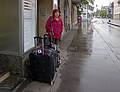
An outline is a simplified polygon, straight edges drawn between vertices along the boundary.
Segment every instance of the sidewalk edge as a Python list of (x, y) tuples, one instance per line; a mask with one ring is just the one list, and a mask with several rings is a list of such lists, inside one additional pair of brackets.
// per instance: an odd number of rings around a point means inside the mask
[(115, 26), (120, 27), (120, 25), (114, 24), (116, 23), (107, 22), (107, 23)]

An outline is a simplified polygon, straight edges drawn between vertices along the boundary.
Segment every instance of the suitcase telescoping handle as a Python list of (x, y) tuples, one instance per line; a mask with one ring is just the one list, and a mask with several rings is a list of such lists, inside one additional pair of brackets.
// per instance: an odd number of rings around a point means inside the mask
[(45, 53), (44, 49), (45, 51), (44, 47), (45, 49), (44, 44), (44, 38), (42, 36), (42, 53), (44, 56), (44, 51)]
[(44, 34), (44, 47), (51, 47), (52, 45), (52, 37), (47, 34)]
[[(39, 51), (38, 51), (41, 47), (42, 51), (42, 54), (44, 54), (44, 38), (39, 36), (35, 36), (37, 37), (34, 37), (34, 42), (37, 54)], [(39, 48), (39, 49), (38, 50), (38, 48)]]
[(35, 47), (36, 47), (42, 44), (42, 37), (38, 36), (36, 36), (35, 38), (34, 36), (34, 41)]
[(48, 35), (50, 34), (44, 34), (44, 48), (55, 48), (53, 49), (57, 50), (57, 46), (54, 42), (52, 36), (51, 35), (53, 34)]

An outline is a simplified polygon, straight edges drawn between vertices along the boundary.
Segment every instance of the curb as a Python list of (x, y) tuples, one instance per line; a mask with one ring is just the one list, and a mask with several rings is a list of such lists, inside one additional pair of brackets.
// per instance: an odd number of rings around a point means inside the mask
[(115, 24), (113, 23), (107, 22), (107, 23), (115, 26), (120, 27), (120, 25)]

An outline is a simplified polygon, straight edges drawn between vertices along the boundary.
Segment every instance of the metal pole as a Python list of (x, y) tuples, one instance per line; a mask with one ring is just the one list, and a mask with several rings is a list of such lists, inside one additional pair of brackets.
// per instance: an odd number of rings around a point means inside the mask
[(86, 21), (88, 17), (88, 5), (86, 3)]
[(37, 26), (36, 24), (37, 27), (36, 28), (37, 36), (39, 36), (39, 16), (40, 18), (39, 13), (39, 0), (37, 0)]

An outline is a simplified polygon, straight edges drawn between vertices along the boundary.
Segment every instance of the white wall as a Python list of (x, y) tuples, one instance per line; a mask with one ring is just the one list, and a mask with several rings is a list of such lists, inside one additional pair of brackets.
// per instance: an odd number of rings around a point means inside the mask
[(118, 0), (114, 0), (114, 19), (120, 19), (120, 7), (117, 2), (118, 2)]

